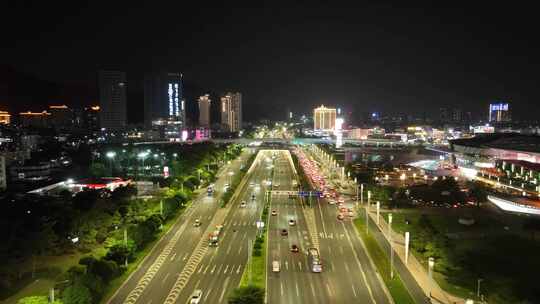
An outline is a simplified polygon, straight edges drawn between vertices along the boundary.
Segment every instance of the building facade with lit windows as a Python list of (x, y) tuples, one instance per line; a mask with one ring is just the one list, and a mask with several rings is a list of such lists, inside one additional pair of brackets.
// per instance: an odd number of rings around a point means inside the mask
[(319, 107), (314, 109), (313, 122), (314, 120), (314, 131), (332, 131), (335, 129), (336, 119), (337, 113), (335, 108), (328, 108), (323, 105)]
[(127, 92), (126, 73), (119, 71), (107, 71), (103, 70), (98, 73), (99, 98), (101, 111), (100, 112), (100, 127), (109, 130), (120, 130), (126, 128), (127, 108)]
[(20, 123), (23, 127), (33, 127), (42, 128), (49, 127), (50, 123), (50, 119), (51, 113), (47, 112), (48, 111), (37, 112), (33, 112), (27, 111), (29, 112), (23, 112), (19, 113), (19, 117)]
[(175, 72), (160, 72), (158, 73), (152, 73), (145, 75), (144, 84), (144, 114), (145, 128), (149, 129), (166, 125), (172, 125), (183, 129), (186, 125), (185, 105), (183, 87), (183, 77), (181, 73)]
[(242, 94), (238, 92), (234, 93), (230, 92), (221, 97), (221, 121), (225, 128), (230, 132), (239, 132), (242, 128)]
[(207, 127), (210, 126), (210, 118), (211, 100), (208, 93), (204, 95), (199, 97), (198, 101), (199, 113), (199, 126), (203, 126)]
[(74, 120), (74, 111), (65, 105), (50, 105), (48, 111), (51, 114), (50, 119), (51, 125), (56, 128), (67, 128), (73, 126)]
[(0, 111), (0, 124), (2, 124), (7, 125), (11, 123), (11, 116), (8, 112), (4, 111)]

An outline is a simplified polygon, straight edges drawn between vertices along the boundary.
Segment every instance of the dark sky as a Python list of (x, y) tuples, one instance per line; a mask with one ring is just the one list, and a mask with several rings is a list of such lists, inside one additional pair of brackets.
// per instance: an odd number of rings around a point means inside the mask
[[(341, 106), (358, 112), (378, 110), (384, 112), (418, 114), (422, 112), (435, 113), (441, 106), (454, 106), (486, 115), (488, 101), (503, 99), (510, 101), (514, 117), (528, 119), (537, 117), (539, 100), (539, 55), (537, 24), (534, 8), (507, 2), (499, 7), (496, 1), (460, 7), (399, 7), (388, 4), (346, 6), (333, 2), (303, 1), (299, 4), (271, 1), (272, 6), (235, 6), (235, 1), (226, 1), (226, 6), (194, 6), (194, 2), (207, 3), (211, 1), (176, 1), (172, 2), (146, 1), (143, 7), (137, 2), (93, 1), (86, 7), (73, 0), (70, 4), (41, 1), (37, 4), (27, 1), (16, 1), (2, 13), (2, 44), (0, 62), (47, 80), (95, 85), (96, 70), (100, 68), (117, 68), (127, 71), (130, 85), (138, 87), (144, 71), (161, 68), (183, 72), (185, 80), (208, 91), (237, 90), (244, 93), (245, 118), (284, 118), (287, 106), (297, 112), (310, 112), (313, 105), (322, 103)], [(140, 103), (142, 96), (129, 101), (132, 105)]]

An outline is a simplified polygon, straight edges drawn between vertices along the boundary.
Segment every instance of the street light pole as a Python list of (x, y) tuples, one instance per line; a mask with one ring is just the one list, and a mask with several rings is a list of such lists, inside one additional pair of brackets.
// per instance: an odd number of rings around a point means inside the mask
[(433, 279), (433, 269), (435, 262), (433, 257), (429, 257), (428, 260), (428, 275), (430, 279)]
[(388, 232), (390, 247), (390, 273), (391, 279), (393, 279), (394, 273), (394, 259), (393, 248), (392, 231), (391, 227), (392, 223), (392, 215), (390, 212), (388, 215)]
[(484, 280), (482, 279), (478, 279), (477, 282), (477, 297), (480, 298), (480, 290), (481, 282)]

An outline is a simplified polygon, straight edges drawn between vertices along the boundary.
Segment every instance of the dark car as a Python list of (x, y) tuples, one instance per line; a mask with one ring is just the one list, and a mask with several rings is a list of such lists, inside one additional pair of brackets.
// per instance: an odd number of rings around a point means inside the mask
[(297, 245), (293, 244), (291, 247), (291, 252), (299, 252), (299, 249)]
[(287, 229), (282, 229), (281, 232), (282, 237), (283, 236), (287, 236), (288, 234), (288, 233)]

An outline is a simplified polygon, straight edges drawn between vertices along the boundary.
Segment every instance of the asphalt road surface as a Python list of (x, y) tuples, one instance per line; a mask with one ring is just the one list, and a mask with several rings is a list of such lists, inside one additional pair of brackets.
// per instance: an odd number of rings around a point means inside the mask
[[(152, 251), (147, 257), (110, 299), (107, 303), (163, 303), (164, 298), (191, 255), (204, 231), (208, 229), (209, 224), (219, 208), (218, 202), (223, 193), (222, 189), (229, 180), (228, 171), (237, 172), (251, 154), (244, 152), (238, 159), (227, 165), (219, 172), (219, 176), (215, 184), (216, 194), (210, 198), (203, 189), (189, 208), (184, 212), (166, 235), (160, 240)], [(203, 224), (199, 227), (193, 226), (195, 219), (199, 219)]]
[[(312, 207), (304, 207), (298, 199), (291, 199), (286, 195), (273, 195), (270, 209), (277, 211), (277, 216), (271, 216), (269, 227), (269, 253), (267, 262), (268, 284), (267, 299), (269, 303), (390, 303), (388, 297), (384, 291), (376, 272), (362, 246), (350, 219), (339, 221), (337, 217), (337, 207), (329, 204), (324, 200), (312, 199)], [(283, 157), (279, 157), (275, 163), (276, 167), (274, 180), (279, 182), (280, 186), (278, 190), (292, 190), (294, 177), (292, 169), (283, 152)], [(315, 273), (310, 270), (306, 253), (306, 249), (318, 244), (323, 266), (323, 273)], [(279, 273), (272, 272), (272, 261), (280, 261), (281, 268)], [(300, 252), (296, 253), (290, 252), (291, 244), (295, 244), (300, 248)], [(296, 219), (296, 225), (290, 227), (288, 223), (289, 219)], [(288, 229), (288, 237), (280, 234), (281, 229)], [(312, 219), (314, 226), (307, 223)], [(317, 231), (311, 231), (315, 225)]]

